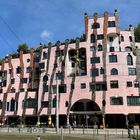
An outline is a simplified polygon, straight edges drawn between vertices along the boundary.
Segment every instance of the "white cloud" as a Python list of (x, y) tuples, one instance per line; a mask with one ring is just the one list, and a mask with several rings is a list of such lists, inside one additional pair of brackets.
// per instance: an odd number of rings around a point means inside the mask
[(46, 39), (51, 39), (52, 37), (52, 33), (45, 29), (46, 30), (43, 30), (40, 35), (40, 36), (43, 40)]

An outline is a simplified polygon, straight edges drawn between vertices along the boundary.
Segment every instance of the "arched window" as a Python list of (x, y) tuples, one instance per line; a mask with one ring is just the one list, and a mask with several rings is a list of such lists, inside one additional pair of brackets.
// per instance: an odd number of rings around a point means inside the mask
[(98, 51), (102, 51), (102, 45), (100, 43), (98, 46)]
[(93, 34), (91, 34), (90, 39), (91, 43), (95, 43), (95, 35)]
[(125, 48), (126, 53), (127, 52), (131, 52), (132, 50), (132, 48), (128, 46), (126, 47)]
[(112, 68), (114, 69), (111, 69), (111, 75), (118, 75), (118, 70), (116, 68)]
[(133, 65), (133, 59), (131, 55), (129, 53), (127, 56), (127, 65)]
[(95, 29), (100, 28), (100, 24), (99, 23), (95, 23), (92, 25), (92, 29)]
[(121, 35), (121, 42), (124, 42), (124, 37), (125, 36)]
[(14, 111), (15, 107), (15, 100), (13, 99), (11, 99), (11, 104), (10, 111)]

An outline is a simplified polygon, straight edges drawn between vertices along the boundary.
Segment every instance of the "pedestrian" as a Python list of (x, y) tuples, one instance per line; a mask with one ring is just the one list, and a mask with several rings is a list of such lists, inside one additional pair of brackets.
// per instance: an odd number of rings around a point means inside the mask
[(38, 135), (35, 140), (41, 140), (39, 135)]

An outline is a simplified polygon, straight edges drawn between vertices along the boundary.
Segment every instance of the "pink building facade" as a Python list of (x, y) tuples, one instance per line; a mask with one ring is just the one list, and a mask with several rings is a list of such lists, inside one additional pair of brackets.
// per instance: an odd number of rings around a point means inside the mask
[(17, 54), (6, 56), (2, 63), (0, 75), (1, 76), (0, 103), (1, 120), (8, 124), (14, 123), (19, 124), (21, 120), (28, 125), (39, 123), (47, 125), (50, 122), (56, 125), (56, 93), (59, 93), (58, 97), (59, 125), (64, 125), (89, 126), (95, 125), (113, 128), (125, 128), (128, 124), (133, 125), (135, 124), (140, 125), (140, 85), (139, 83), (140, 79), (139, 52), (140, 44), (135, 42), (134, 35), (134, 28), (130, 25), (128, 30), (120, 31), (118, 11), (115, 10), (114, 14), (110, 15), (106, 11), (102, 17), (96, 13), (90, 18), (85, 12), (84, 18), (85, 24), (85, 34), (79, 38), (69, 40), (67, 39), (64, 43), (58, 42), (54, 45), (50, 43), (46, 46), (41, 44), (37, 50), (32, 49), (28, 52), (21, 52)]

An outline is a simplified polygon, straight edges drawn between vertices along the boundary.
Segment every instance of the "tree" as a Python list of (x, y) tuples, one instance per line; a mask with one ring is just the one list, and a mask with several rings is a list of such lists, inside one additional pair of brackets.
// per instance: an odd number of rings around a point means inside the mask
[(2, 59), (0, 59), (0, 65), (2, 65)]
[(17, 52), (23, 51), (24, 52), (28, 51), (28, 47), (29, 48), (27, 44), (25, 43), (21, 44), (18, 46)]
[(134, 32), (135, 36), (135, 40), (136, 42), (140, 42), (140, 24), (138, 24), (136, 28), (135, 26)]

